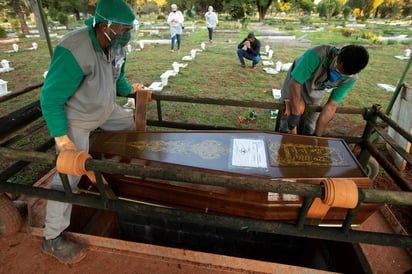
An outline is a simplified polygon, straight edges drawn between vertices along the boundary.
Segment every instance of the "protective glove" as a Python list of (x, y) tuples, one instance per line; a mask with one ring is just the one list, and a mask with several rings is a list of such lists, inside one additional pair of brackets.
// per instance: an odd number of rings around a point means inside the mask
[(300, 115), (298, 115), (290, 114), (287, 119), (288, 129), (291, 130), (298, 126), (300, 119)]
[(56, 137), (54, 138), (55, 140), (56, 148), (57, 152), (60, 152), (66, 150), (77, 150), (77, 148), (76, 146), (70, 139), (67, 135), (63, 135), (63, 136)]
[(132, 89), (130, 93), (131, 94), (135, 94), (140, 90), (144, 89), (146, 87), (143, 84), (139, 83), (135, 83), (133, 84), (132, 85)]

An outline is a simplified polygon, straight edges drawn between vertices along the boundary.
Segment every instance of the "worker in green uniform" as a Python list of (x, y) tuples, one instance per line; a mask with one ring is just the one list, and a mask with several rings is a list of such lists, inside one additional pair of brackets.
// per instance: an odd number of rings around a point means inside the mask
[[(290, 102), (291, 114), (281, 116), (279, 127), (279, 132), (289, 132), (296, 129), (298, 134), (322, 136), (327, 125), (333, 117), (339, 104), (355, 84), (358, 78), (358, 73), (367, 66), (369, 59), (369, 55), (366, 49), (360, 45), (347, 45), (341, 48), (336, 47), (332, 45), (319, 45), (309, 49), (294, 61), (287, 74), (282, 87), (280, 102), (282, 103), (286, 101)], [(306, 112), (302, 116), (300, 105), (302, 101), (306, 105), (321, 105), (325, 92), (330, 92), (330, 96), (322, 107), (322, 112)]]
[[(89, 151), (89, 133), (98, 128), (105, 130), (134, 130), (135, 126), (133, 113), (119, 106), (116, 102), (116, 95), (126, 96), (135, 93), (144, 86), (140, 83), (130, 84), (125, 78), (125, 67), (126, 55), (124, 47), (130, 40), (130, 34), (135, 18), (133, 11), (123, 0), (99, 0), (96, 7), (95, 15), (85, 21), (86, 26), (71, 32), (64, 36), (55, 49), (47, 75), (41, 93), (40, 99), (43, 115), (51, 135), (55, 140), (57, 153), (67, 149)], [(71, 204), (48, 200), (42, 251), (65, 263), (76, 263), (86, 256), (86, 252), (82, 246), (68, 238), (63, 232), (70, 225)], [(52, 182), (52, 189), (63, 190), (62, 183), (57, 173)], [(72, 190), (76, 191), (80, 176), (69, 176), (69, 180)]]

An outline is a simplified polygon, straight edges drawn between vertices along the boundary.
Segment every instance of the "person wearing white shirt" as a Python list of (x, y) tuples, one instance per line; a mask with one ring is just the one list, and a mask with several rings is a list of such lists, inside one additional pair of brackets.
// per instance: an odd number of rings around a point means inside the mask
[(177, 6), (176, 4), (172, 4), (171, 6), (172, 12), (170, 12), (168, 18), (167, 22), (168, 22), (170, 26), (171, 40), (171, 52), (175, 51), (174, 50), (175, 43), (177, 42), (177, 50), (181, 49), (180, 48), (181, 42), (181, 35), (183, 30), (182, 25), (184, 21), (184, 19), (183, 15), (181, 11), (177, 10)]
[(212, 43), (213, 33), (214, 30), (218, 23), (218, 18), (217, 14), (213, 11), (213, 7), (211, 6), (208, 7), (208, 12), (205, 13), (206, 26), (208, 31), (208, 34), (209, 42)]

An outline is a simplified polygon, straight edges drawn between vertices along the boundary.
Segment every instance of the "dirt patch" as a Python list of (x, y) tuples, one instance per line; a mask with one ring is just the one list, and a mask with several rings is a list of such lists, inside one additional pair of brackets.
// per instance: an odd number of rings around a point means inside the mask
[[(392, 212), (402, 227), (403, 230), (410, 235), (412, 235), (412, 206), (404, 206), (392, 205), (388, 205), (388, 207)], [(393, 190), (400, 191), (400, 189), (392, 179), (386, 176), (382, 175), (378, 175), (374, 181), (376, 188), (386, 190)]]

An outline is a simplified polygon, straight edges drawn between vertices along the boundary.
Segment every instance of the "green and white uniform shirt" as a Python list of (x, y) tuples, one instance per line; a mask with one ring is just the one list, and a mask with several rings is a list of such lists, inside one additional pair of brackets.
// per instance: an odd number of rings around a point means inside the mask
[(340, 103), (359, 78), (357, 74), (349, 76), (341, 76), (341, 78), (334, 82), (329, 82), (329, 68), (333, 59), (333, 55), (339, 51), (339, 49), (330, 45), (322, 45), (311, 48), (295, 60), (288, 72), (282, 88), (282, 99), (286, 99), (289, 98), (289, 83), (292, 77), (293, 78), (302, 85), (301, 95), (306, 104), (320, 105), (324, 94), (326, 91), (331, 90), (331, 99), (338, 103)]
[(110, 116), (116, 105), (116, 95), (126, 96), (131, 92), (132, 87), (125, 78), (124, 71), (126, 56), (124, 49), (111, 50), (110, 54), (106, 55), (97, 40), (94, 30), (90, 25), (67, 34), (56, 47), (41, 93), (40, 99), (43, 115), (52, 137), (66, 135), (68, 126), (82, 128), (88, 130), (94, 130), (103, 124)]

